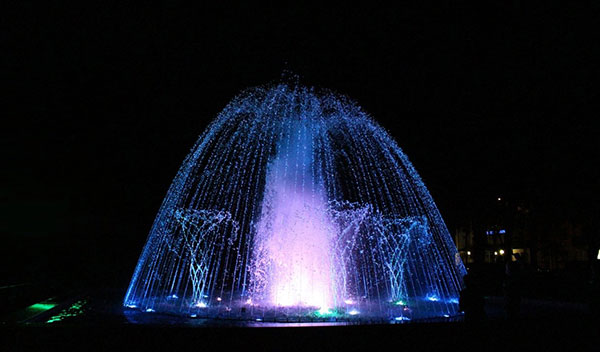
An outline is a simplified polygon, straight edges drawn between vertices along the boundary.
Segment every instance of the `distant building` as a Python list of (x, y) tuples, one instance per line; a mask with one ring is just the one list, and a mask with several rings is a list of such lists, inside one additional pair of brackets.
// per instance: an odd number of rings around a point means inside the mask
[[(475, 233), (472, 228), (458, 228), (454, 234), (454, 240), (461, 258), (465, 264), (474, 263), (474, 253), (478, 250), (483, 250), (483, 263), (494, 263), (503, 262), (506, 254), (505, 244), (506, 238), (506, 229), (489, 229), (484, 231), (485, 240), (483, 246), (475, 246)], [(519, 241), (514, 241), (513, 237), (512, 254), (519, 254), (526, 263), (531, 263), (531, 248), (528, 247), (523, 240), (519, 238)]]
[(514, 261), (514, 254), (519, 254), (524, 262), (539, 270), (551, 270), (562, 269), (570, 265), (579, 265), (589, 261), (590, 257), (589, 247), (581, 226), (565, 220), (552, 222), (540, 222), (536, 224), (532, 221), (530, 209), (522, 205), (512, 205), (498, 198), (496, 204), (490, 204), (489, 209), (482, 209), (480, 219), (474, 219), (467, 225), (461, 226), (454, 231), (453, 237), (463, 263), (468, 265), (478, 260), (484, 263), (503, 263), (508, 252), (512, 251)]

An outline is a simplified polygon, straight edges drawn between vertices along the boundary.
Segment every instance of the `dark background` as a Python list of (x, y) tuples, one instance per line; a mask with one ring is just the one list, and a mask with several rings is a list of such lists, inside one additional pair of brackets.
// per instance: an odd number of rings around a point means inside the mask
[(476, 217), (477, 209), (500, 196), (529, 204), (536, 221), (552, 225), (566, 220), (581, 224), (597, 238), (598, 194), (598, 130), (594, 122), (597, 117), (600, 30), (599, 1), (561, 2), (487, 1), (485, 7), (473, 7), (461, 1), (439, 1), (431, 6), (396, 5), (390, 8), (281, 6), (264, 7), (191, 8), (175, 0), (151, 5), (89, 4), (64, 8), (49, 3), (21, 2), (2, 11), (1, 97), (2, 135), (1, 236), (1, 284), (36, 282), (74, 286), (106, 285), (125, 289), (162, 199), (175, 173), (198, 136), (229, 100), (246, 87), (277, 81), (285, 69), (298, 75), (302, 84), (333, 89), (354, 99), (390, 132), (409, 157), (431, 191), (451, 231)]

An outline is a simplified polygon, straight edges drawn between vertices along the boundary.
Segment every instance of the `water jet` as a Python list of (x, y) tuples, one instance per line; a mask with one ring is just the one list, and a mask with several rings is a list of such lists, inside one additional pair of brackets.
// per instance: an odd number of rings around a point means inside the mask
[(388, 133), (350, 99), (328, 91), (282, 83), (276, 85), (249, 89), (234, 98), (200, 136), (175, 177), (160, 208), (126, 293), (124, 306), (149, 312), (218, 319), (232, 319), (259, 322), (402, 322), (439, 317), (452, 317), (458, 313), (458, 297), (465, 270), (441, 216), (426, 187), (408, 159)]

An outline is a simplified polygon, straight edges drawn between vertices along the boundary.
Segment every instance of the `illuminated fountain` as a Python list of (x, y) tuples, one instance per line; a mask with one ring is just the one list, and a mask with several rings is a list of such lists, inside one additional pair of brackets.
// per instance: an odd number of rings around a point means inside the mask
[(160, 312), (197, 317), (266, 321), (306, 322), (319, 321), (394, 322), (455, 316), (464, 268), (440, 214), (423, 182), (394, 140), (353, 102), (327, 91), (320, 92), (296, 85), (281, 84), (275, 86), (250, 89), (234, 99), (209, 126), (184, 161), (163, 202), (136, 268), (124, 301), (124, 306), (150, 312)]

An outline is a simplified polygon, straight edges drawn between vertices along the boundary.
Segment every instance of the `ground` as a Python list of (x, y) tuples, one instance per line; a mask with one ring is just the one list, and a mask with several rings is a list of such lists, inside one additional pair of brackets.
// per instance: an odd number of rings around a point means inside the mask
[(84, 294), (48, 301), (41, 301), (25, 310), (5, 315), (1, 327), (2, 345), (9, 348), (5, 350), (38, 349), (49, 350), (66, 348), (116, 350), (170, 349), (189, 347), (236, 350), (244, 349), (275, 350), (285, 351), (292, 350), (382, 350), (387, 348), (402, 350), (469, 350), (546, 349), (567, 348), (579, 351), (596, 350), (600, 341), (597, 327), (598, 319), (589, 313), (587, 305), (547, 300), (523, 300), (521, 318), (516, 321), (508, 321), (504, 318), (502, 297), (486, 297), (486, 310), (489, 318), (486, 322), (473, 326), (457, 321), (384, 325), (369, 325), (290, 327), (285, 326), (261, 328), (244, 327), (231, 324), (224, 326), (204, 325), (198, 322), (187, 324), (174, 317), (146, 320), (142, 323), (136, 323), (124, 315), (119, 303), (119, 295), (113, 291), (93, 294)]

